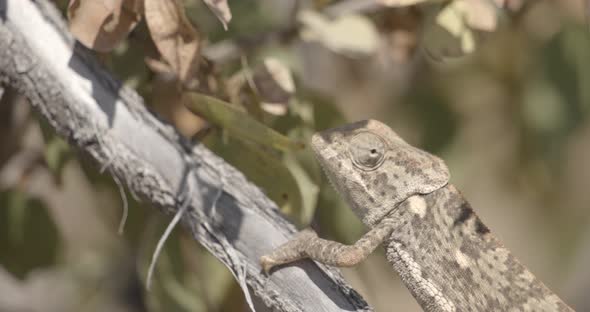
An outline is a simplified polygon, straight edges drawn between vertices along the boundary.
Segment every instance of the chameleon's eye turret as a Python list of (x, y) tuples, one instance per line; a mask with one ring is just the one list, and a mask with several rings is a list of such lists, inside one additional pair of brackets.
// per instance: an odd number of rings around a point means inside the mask
[(449, 171), (441, 159), (424, 151), (413, 147), (400, 138), (395, 132), (386, 125), (378, 121), (368, 120), (326, 130), (313, 136), (311, 145), (327, 176), (339, 193), (343, 195), (351, 205), (356, 214), (368, 225), (373, 226), (402, 202), (412, 196), (418, 194), (428, 194), (446, 185), (449, 180)]
[(349, 147), (349, 151), (354, 165), (363, 170), (373, 170), (379, 167), (383, 163), (386, 147), (384, 140), (379, 136), (370, 132), (360, 132), (351, 139)]

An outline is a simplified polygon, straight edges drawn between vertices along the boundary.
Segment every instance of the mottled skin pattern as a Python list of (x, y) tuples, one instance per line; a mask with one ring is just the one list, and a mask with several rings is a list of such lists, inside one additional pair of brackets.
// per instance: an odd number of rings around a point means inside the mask
[(338, 266), (352, 266), (363, 260), (382, 242), (386, 247), (388, 260), (425, 311), (573, 311), (521, 264), (495, 239), (457, 189), (448, 183), (449, 172), (442, 160), (407, 144), (385, 125), (377, 121), (368, 120), (321, 132), (312, 138), (312, 148), (333, 185), (347, 201), (358, 216), (371, 230), (352, 246), (321, 239), (311, 230), (303, 230), (292, 240), (261, 258), (261, 265), (267, 273), (272, 267), (308, 257), (323, 263)]
[(427, 195), (415, 196), (405, 201), (387, 217), (388, 222), (392, 222), (394, 229), (391, 236), (385, 242), (387, 250), (387, 258), (425, 311), (572, 311), (569, 307), (564, 303), (529, 271), (491, 234), (489, 230), (480, 220), (458, 190), (453, 185), (448, 185)]

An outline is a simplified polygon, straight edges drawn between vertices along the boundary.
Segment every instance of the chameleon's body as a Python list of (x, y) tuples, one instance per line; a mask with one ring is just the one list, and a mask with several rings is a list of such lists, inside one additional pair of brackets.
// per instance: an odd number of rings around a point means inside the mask
[(491, 234), (456, 188), (448, 183), (449, 173), (443, 161), (436, 157), (409, 145), (379, 121), (369, 120), (322, 132), (313, 137), (312, 146), (329, 179), (361, 219), (371, 230), (352, 246), (319, 239), (312, 230), (305, 230), (272, 253), (261, 258), (262, 267), (268, 272), (273, 266), (308, 257), (323, 263), (340, 266), (352, 266), (361, 261), (382, 242), (386, 247), (388, 260), (425, 311), (570, 311), (572, 310), (511, 255)]

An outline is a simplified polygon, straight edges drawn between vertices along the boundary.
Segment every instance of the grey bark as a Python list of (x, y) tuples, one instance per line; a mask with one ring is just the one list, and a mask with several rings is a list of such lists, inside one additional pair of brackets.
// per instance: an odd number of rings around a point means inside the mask
[(276, 272), (269, 277), (262, 274), (258, 261), (260, 256), (289, 239), (295, 231), (295, 227), (281, 216), (275, 204), (239, 172), (201, 145), (190, 146), (173, 128), (157, 119), (145, 108), (142, 98), (115, 79), (96, 62), (88, 51), (76, 44), (68, 32), (59, 12), (47, 0), (0, 0), (0, 83), (10, 85), (25, 94), (35, 108), (61, 136), (93, 157), (97, 163), (126, 184), (131, 193), (158, 207), (166, 214), (174, 214), (188, 198), (189, 209), (180, 221), (194, 237), (237, 276), (244, 279), (252, 293), (271, 309), (279, 311), (365, 311), (372, 310), (355, 290), (345, 283), (337, 270), (306, 261)]

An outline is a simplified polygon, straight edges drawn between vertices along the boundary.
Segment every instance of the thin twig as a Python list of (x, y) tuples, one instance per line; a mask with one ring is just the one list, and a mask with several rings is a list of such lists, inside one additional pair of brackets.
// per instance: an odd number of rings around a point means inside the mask
[(176, 226), (179, 222), (189, 206), (191, 199), (190, 195), (191, 191), (190, 183), (187, 183), (187, 189), (184, 195), (184, 201), (180, 209), (178, 210), (173, 218), (160, 238), (154, 251), (149, 267), (146, 280), (146, 287), (148, 291), (151, 289), (151, 285), (156, 263), (159, 256), (162, 250), (167, 239), (170, 235), (172, 231)]
[(123, 212), (120, 221), (118, 229), (118, 234), (121, 235), (124, 233), (124, 229), (128, 216), (128, 202), (126, 194), (124, 188), (119, 179), (114, 173), (110, 173), (113, 178), (113, 179), (118, 187), (121, 199), (122, 199), (123, 207)]

